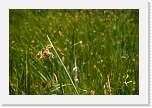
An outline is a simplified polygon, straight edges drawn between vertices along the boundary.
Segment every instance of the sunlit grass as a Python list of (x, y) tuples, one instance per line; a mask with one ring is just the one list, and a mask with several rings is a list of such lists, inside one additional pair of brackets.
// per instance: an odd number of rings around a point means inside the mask
[(31, 10), (17, 10), (13, 9), (9, 11), (9, 36), (9, 80), (10, 94), (13, 95), (55, 95), (74, 95), (78, 94), (83, 95), (139, 95), (139, 22), (139, 14), (138, 10), (80, 10)]

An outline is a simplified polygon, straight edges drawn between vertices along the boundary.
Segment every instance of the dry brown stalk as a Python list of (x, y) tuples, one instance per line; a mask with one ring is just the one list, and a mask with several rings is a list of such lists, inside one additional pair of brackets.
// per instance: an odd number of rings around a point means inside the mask
[(107, 95), (111, 95), (111, 87), (110, 82), (111, 78), (109, 74), (107, 76), (107, 80), (104, 85), (103, 87), (104, 89), (104, 94)]

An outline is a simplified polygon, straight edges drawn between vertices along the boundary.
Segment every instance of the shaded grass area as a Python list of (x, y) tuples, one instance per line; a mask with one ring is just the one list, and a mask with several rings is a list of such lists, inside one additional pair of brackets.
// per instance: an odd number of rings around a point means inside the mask
[[(19, 10), (11, 9), (9, 12), (9, 78), (9, 93), (12, 95), (50, 95), (54, 94), (61, 95), (72, 95), (76, 94), (72, 84), (69, 78), (64, 69), (63, 65), (65, 66), (77, 89), (80, 95), (138, 95), (139, 93), (139, 10), (130, 9), (126, 10), (80, 10), (38, 10), (40, 9), (34, 10)], [(47, 37), (49, 37), (60, 58), (61, 58), (63, 63), (62, 65), (52, 48), (49, 48), (49, 50), (51, 57), (42, 57), (42, 55), (38, 55), (38, 52), (43, 52), (47, 45), (51, 45)]]

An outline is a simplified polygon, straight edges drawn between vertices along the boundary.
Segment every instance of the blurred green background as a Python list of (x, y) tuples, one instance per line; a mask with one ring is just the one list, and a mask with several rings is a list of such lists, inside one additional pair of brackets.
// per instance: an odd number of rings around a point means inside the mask
[[(54, 10), (52, 9), (48, 10), (42, 9), (27, 9), (23, 10), (19, 9), (10, 9), (9, 12), (9, 91), (10, 95), (75, 95), (74, 89), (70, 81), (61, 64), (57, 58), (45, 58), (41, 59), (37, 56), (39, 51), (44, 50), (49, 43), (47, 36), (48, 35), (67, 69), (80, 95), (139, 95), (139, 10), (131, 9), (113, 9), (109, 10), (97, 9), (92, 10), (90, 9), (87, 10), (83, 9), (58, 9)], [(74, 80), (76, 75), (74, 73), (73, 69), (76, 63), (77, 69), (77, 81)]]

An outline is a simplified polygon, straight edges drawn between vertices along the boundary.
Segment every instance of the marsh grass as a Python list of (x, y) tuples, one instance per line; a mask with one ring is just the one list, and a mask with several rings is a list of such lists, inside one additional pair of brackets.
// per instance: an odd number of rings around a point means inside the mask
[(102, 10), (95, 9), (91, 10), (91, 9), (86, 10), (78, 9), (79, 10), (65, 9), (50, 10), (40, 9), (33, 10), (23, 9), (18, 10), (16, 9), (10, 9), (9, 12), (9, 94), (12, 95), (77, 95), (75, 94), (84, 95), (139, 95), (139, 10), (133, 9), (113, 9), (109, 10), (101, 9)]

